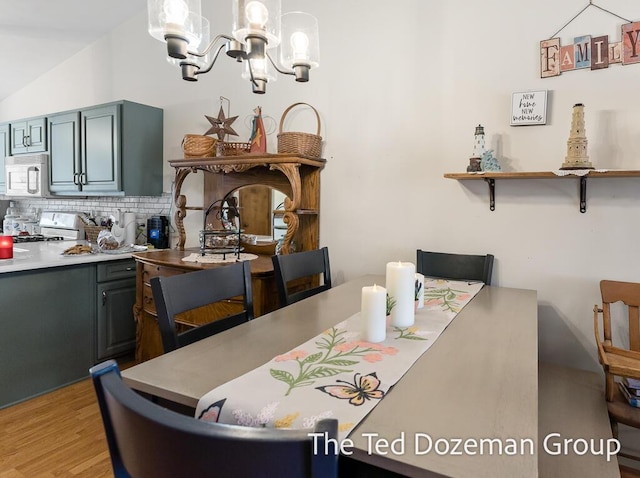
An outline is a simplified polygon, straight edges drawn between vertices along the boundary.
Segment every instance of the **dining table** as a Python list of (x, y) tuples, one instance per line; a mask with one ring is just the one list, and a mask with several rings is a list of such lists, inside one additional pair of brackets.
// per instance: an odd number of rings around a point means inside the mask
[[(405, 476), (493, 477), (500, 476), (538, 477), (538, 335), (536, 291), (485, 285), (455, 317), (428, 350), (422, 354), (377, 404), (355, 427), (340, 445), (341, 465), (352, 476), (391, 476), (395, 473)], [(194, 409), (202, 397), (213, 389), (248, 373), (352, 316), (360, 311), (362, 287), (385, 284), (385, 275), (365, 275), (345, 282), (319, 294), (262, 316), (239, 326), (122, 371), (123, 381), (133, 389)]]

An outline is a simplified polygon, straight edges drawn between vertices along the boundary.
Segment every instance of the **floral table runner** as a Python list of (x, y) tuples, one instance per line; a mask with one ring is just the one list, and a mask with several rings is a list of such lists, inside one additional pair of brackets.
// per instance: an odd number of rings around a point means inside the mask
[(425, 279), (425, 307), (416, 311), (414, 325), (406, 328), (387, 326), (386, 338), (381, 344), (362, 341), (361, 313), (357, 313), (296, 348), (245, 374), (210, 391), (199, 400), (195, 416), (201, 420), (257, 427), (295, 428), (313, 428), (318, 420), (336, 417), (339, 421), (339, 435), (342, 440), (366, 416), (424, 352), (429, 349), (462, 308), (479, 292), (484, 284), (478, 283)]

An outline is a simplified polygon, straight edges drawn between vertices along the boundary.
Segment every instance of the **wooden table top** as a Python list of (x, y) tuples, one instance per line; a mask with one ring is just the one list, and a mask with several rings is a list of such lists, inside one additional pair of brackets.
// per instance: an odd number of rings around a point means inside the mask
[[(458, 315), (433, 346), (425, 353), (349, 436), (353, 443), (351, 459), (410, 476), (465, 476), (484, 477), (507, 476), (538, 477), (538, 458), (536, 454), (479, 453), (455, 454), (453, 448), (457, 439), (498, 440), (504, 448), (510, 439), (525, 443), (532, 441), (538, 453), (537, 297), (535, 291), (493, 287), (485, 287)], [(362, 286), (384, 283), (384, 276), (366, 276), (348, 282), (305, 300), (270, 313), (240, 326), (123, 371), (123, 379), (132, 388), (193, 407), (206, 392), (265, 363), (278, 354), (284, 353), (359, 311)], [(383, 439), (389, 442), (403, 437), (404, 449), (402, 453), (376, 451), (370, 445)], [(450, 449), (448, 453), (421, 453), (426, 445), (426, 435)], [(420, 453), (413, 450), (417, 440)]]
[[(604, 378), (598, 373), (541, 362), (539, 366), (539, 471), (541, 477), (578, 477), (621, 478), (617, 458), (613, 455), (609, 461), (605, 453), (613, 451), (607, 441), (612, 439), (612, 435), (604, 392)], [(581, 444), (575, 449), (570, 445), (564, 453), (556, 453), (566, 438), (593, 441), (597, 450), (600, 446), (600, 440), (604, 441), (603, 454), (581, 453), (584, 448)], [(545, 452), (545, 439), (550, 453)]]
[[(161, 249), (142, 252), (132, 254), (132, 257), (139, 261), (162, 266), (173, 267), (178, 266), (183, 269), (201, 270), (213, 267), (219, 267), (225, 264), (186, 262), (181, 259), (199, 251), (198, 247), (183, 250), (173, 249)], [(255, 254), (259, 257), (250, 261), (252, 276), (256, 276), (273, 275), (273, 267), (271, 255), (267, 255)]]

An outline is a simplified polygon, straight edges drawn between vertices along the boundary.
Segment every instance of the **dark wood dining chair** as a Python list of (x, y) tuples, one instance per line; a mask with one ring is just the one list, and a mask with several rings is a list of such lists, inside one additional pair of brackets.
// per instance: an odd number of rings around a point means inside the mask
[[(248, 261), (166, 277), (154, 277), (150, 281), (156, 309), (159, 327), (165, 353), (226, 330), (254, 318), (250, 265)], [(243, 298), (241, 306), (239, 301), (229, 305), (230, 314), (224, 317), (178, 334), (175, 319), (177, 315), (212, 304), (239, 297)]]
[[(279, 296), (280, 304), (283, 307), (299, 301), (331, 288), (331, 278), (329, 257), (327, 246), (319, 249), (283, 255), (276, 255), (272, 256), (275, 278)], [(322, 280), (317, 280), (320, 275)]]
[(315, 438), (309, 434), (313, 430), (287, 430), (271, 428), (255, 428), (206, 422), (165, 409), (140, 396), (123, 383), (117, 364), (113, 359), (95, 366), (90, 369), (102, 418), (115, 477), (147, 477), (162, 478), (191, 477), (261, 477), (270, 476), (282, 478), (307, 477), (328, 478), (337, 477), (338, 453), (328, 444), (329, 453), (325, 453), (326, 439), (337, 439), (337, 419), (319, 420), (313, 432), (320, 434)]
[[(618, 437), (618, 422), (631, 427), (640, 428), (640, 408), (633, 407), (623, 395), (618, 384), (619, 380), (625, 377), (640, 380), (640, 283), (625, 282), (606, 280), (602, 280), (600, 284), (602, 307), (594, 306), (594, 329), (599, 361), (603, 367), (605, 375), (605, 394), (609, 416), (614, 438)], [(629, 344), (613, 344), (611, 305), (618, 302), (624, 304), (627, 313)], [(622, 456), (640, 461), (640, 456), (618, 453)], [(600, 332), (599, 318), (602, 314), (602, 332)]]
[(494, 256), (490, 254), (482, 255), (475, 255), (448, 253), (425, 251), (418, 249), (416, 271), (428, 277), (456, 280), (477, 281), (481, 281), (487, 285), (491, 284)]

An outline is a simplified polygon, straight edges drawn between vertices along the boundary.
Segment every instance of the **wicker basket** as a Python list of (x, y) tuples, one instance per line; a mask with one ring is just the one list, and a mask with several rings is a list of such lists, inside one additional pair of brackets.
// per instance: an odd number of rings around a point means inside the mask
[(247, 142), (230, 142), (222, 141), (221, 154), (223, 156), (235, 156), (242, 155), (250, 153), (251, 149), (251, 143)]
[[(289, 153), (298, 154), (311, 157), (319, 158), (321, 154), (321, 146), (322, 138), (320, 134), (321, 123), (319, 114), (314, 107), (306, 103), (299, 102), (293, 104), (286, 109), (283, 114), (280, 121), (278, 139), (278, 153)], [(283, 132), (283, 127), (286, 116), (290, 110), (299, 105), (305, 105), (310, 107), (315, 113), (317, 120), (317, 130), (316, 134), (300, 132)]]
[(217, 139), (202, 135), (186, 134), (182, 141), (182, 147), (185, 159), (210, 157), (214, 157), (215, 155)]
[(93, 244), (97, 244), (97, 238), (100, 232), (104, 230), (108, 230), (108, 227), (98, 226), (84, 225), (84, 229), (86, 237), (89, 242)]

